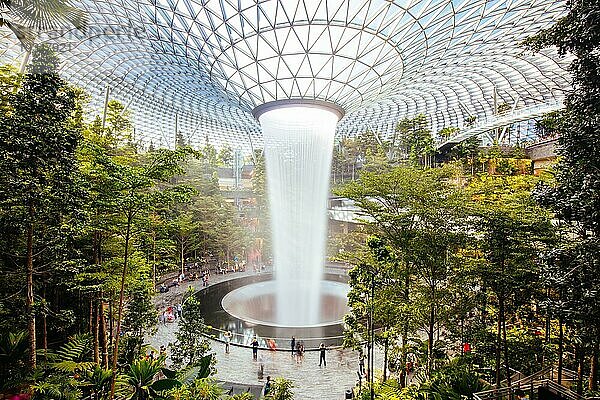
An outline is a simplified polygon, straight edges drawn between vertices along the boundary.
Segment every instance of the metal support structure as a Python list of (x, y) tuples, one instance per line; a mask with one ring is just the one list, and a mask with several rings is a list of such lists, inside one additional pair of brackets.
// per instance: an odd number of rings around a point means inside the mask
[(178, 128), (179, 122), (179, 117), (178, 113), (175, 113), (175, 145), (174, 149), (177, 149), (178, 145), (178, 140), (179, 126)]
[(106, 125), (107, 116), (109, 99), (110, 91), (110, 87), (108, 84), (105, 89), (105, 97), (103, 114), (102, 121), (102, 128), (104, 129)]
[[(503, 128), (499, 138), (498, 142), (501, 143), (503, 142), (505, 138), (506, 132), (510, 126), (511, 125), (505, 125)], [(517, 97), (511, 109), (511, 114), (515, 112), (519, 101), (520, 101), (520, 95), (517, 95)]]
[(136, 97), (132, 96), (121, 112), (120, 114), (121, 118), (126, 112), (129, 108), (133, 102), (135, 98)]
[[(492, 115), (497, 117), (498, 113), (498, 95), (497, 88), (494, 84), (493, 89), (493, 111)], [(498, 143), (499, 139), (499, 131), (497, 128), (494, 132), (494, 142)]]
[(463, 101), (459, 99), (458, 102), (459, 105), (463, 110), (469, 117), (473, 117), (474, 116), (470, 111), (466, 105), (465, 105)]
[(20, 75), (21, 74), (25, 73), (26, 66), (28, 65), (29, 61), (32, 51), (32, 49), (27, 49), (29, 50), (26, 50), (23, 56), (19, 70)]

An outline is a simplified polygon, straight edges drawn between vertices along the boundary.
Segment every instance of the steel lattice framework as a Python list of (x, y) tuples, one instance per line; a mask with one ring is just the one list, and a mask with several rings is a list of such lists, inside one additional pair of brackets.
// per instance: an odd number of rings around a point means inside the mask
[[(206, 140), (218, 146), (226, 142), (236, 149), (262, 145), (260, 127), (251, 114), (253, 108), (269, 101), (298, 98), (330, 101), (345, 109), (346, 115), (338, 126), (338, 135), (353, 135), (370, 128), (381, 135), (391, 134), (398, 119), (422, 113), (429, 117), (434, 132), (446, 126), (464, 127), (469, 116), (488, 118), (494, 114), (494, 104), (507, 103), (515, 110), (559, 103), (570, 86), (566, 67), (569, 60), (560, 58), (551, 50), (536, 54), (526, 53), (519, 43), (529, 36), (552, 25), (565, 11), (563, 2), (553, 0), (96, 0), (82, 0), (78, 5), (89, 13), (90, 25), (86, 33), (71, 30), (46, 32), (39, 38), (54, 45), (62, 54), (64, 76), (93, 94), (95, 107), (101, 108), (105, 86), (110, 87), (111, 95), (133, 109), (138, 135), (162, 145), (173, 146), (175, 127), (193, 144), (200, 145)], [(2, 57), (8, 59), (18, 56), (18, 47), (15, 43)], [(9, 31), (0, 31), (8, 39)]]

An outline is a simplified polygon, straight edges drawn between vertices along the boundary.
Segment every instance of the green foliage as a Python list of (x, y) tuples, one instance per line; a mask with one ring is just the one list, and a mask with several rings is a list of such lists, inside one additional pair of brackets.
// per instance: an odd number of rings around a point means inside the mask
[(28, 351), (27, 331), (12, 332), (4, 330), (0, 336), (0, 381), (1, 383), (0, 390), (7, 389), (18, 386), (24, 379), (27, 374), (26, 360)]
[(91, 337), (88, 335), (76, 335), (59, 349), (55, 353), (51, 353), (47, 355), (50, 361), (51, 359), (50, 367), (64, 373), (74, 373), (89, 370), (93, 368), (94, 364), (90, 361), (91, 357)]
[(270, 400), (290, 400), (294, 398), (293, 390), (292, 390), (294, 386), (292, 381), (286, 379), (282, 377), (278, 377), (274, 379), (273, 378), (269, 392), (265, 397), (265, 399)]
[(226, 145), (222, 147), (219, 151), (218, 156), (218, 160), (221, 165), (228, 166), (232, 166), (233, 162), (233, 153), (231, 148), (227, 143)]
[[(543, 129), (551, 134), (559, 134), (559, 157), (554, 184), (537, 188), (537, 198), (541, 203), (552, 208), (563, 225), (563, 242), (545, 258), (545, 281), (552, 290), (545, 303), (545, 310), (566, 323), (579, 343), (575, 346), (580, 360), (578, 367), (582, 367), (584, 355), (598, 356), (600, 341), (600, 296), (596, 289), (600, 284), (598, 270), (600, 262), (600, 181), (598, 152), (600, 148), (600, 105), (597, 94), (600, 90), (600, 52), (600, 24), (596, 23), (600, 9), (600, 1), (587, 1), (571, 1), (567, 3), (568, 13), (552, 27), (527, 40), (525, 44), (535, 51), (555, 46), (562, 55), (569, 53), (574, 58), (569, 68), (572, 74), (574, 90), (568, 94), (564, 110), (546, 116), (541, 122)], [(590, 373), (590, 389), (597, 390), (598, 369), (594, 367)]]
[(93, 369), (84, 372), (80, 380), (80, 387), (84, 388), (84, 392), (89, 392), (94, 398), (103, 399), (107, 397), (110, 391), (110, 383), (112, 376), (112, 370), (104, 369), (96, 365)]
[(456, 172), (450, 167), (424, 170), (404, 167), (398, 167), (384, 173), (362, 173), (359, 179), (338, 190), (337, 194), (353, 200), (370, 219), (365, 223), (379, 239), (369, 240), (365, 249), (347, 255), (347, 260), (357, 266), (350, 273), (352, 291), (349, 295), (349, 303), (353, 312), (345, 318), (350, 329), (346, 333), (346, 341), (348, 345), (365, 340), (367, 317), (370, 311), (369, 299), (373, 278), (375, 283), (375, 325), (385, 333), (379, 341), (388, 344), (387, 338), (401, 334), (403, 344), (400, 365), (405, 365), (410, 336), (416, 336), (417, 329), (428, 333), (427, 364), (430, 371), (437, 356), (434, 332), (438, 328), (447, 326), (449, 319), (455, 309), (449, 305), (454, 301), (452, 288), (455, 283), (464, 287), (464, 281), (457, 280), (463, 275), (455, 271), (457, 258), (451, 257), (461, 246), (465, 239), (466, 218), (463, 214), (466, 200), (462, 191), (450, 181)]
[(125, 371), (124, 376), (126, 381), (133, 389), (133, 393), (129, 399), (135, 400), (158, 399), (161, 392), (171, 390), (182, 385), (182, 383), (176, 379), (168, 378), (156, 379), (157, 374), (162, 370), (164, 363), (164, 358), (160, 357), (156, 360), (141, 359), (135, 362), (130, 365), (128, 370)]
[(543, 115), (541, 119), (536, 120), (535, 125), (535, 129), (538, 137), (542, 138), (546, 138), (555, 137), (560, 134), (560, 130), (564, 122), (563, 119), (563, 111), (553, 111)]
[(396, 131), (400, 136), (400, 142), (408, 155), (409, 160), (413, 166), (428, 166), (432, 163), (429, 159), (435, 152), (433, 137), (428, 127), (427, 116), (420, 114), (411, 119), (406, 118), (397, 123)]
[(176, 367), (191, 366), (201, 365), (206, 360), (205, 356), (210, 348), (209, 342), (204, 338), (203, 334), (206, 330), (203, 319), (199, 300), (194, 294), (193, 289), (186, 294), (186, 299), (183, 305), (183, 317), (179, 323), (179, 329), (175, 335), (176, 341), (170, 345), (171, 351), (171, 359)]
[(436, 371), (430, 380), (421, 385), (419, 391), (431, 398), (438, 400), (449, 400), (472, 399), (474, 393), (490, 389), (489, 385), (485, 384), (477, 374), (472, 371), (468, 364), (462, 363), (460, 359), (454, 359), (452, 362)]
[[(72, 118), (76, 111), (77, 91), (60, 78), (57, 72), (58, 58), (48, 46), (38, 46), (33, 53), (33, 60), (21, 82), (19, 90), (3, 94), (2, 104), (11, 111), (0, 115), (0, 135), (3, 139), (0, 144), (0, 239), (3, 251), (0, 263), (1, 275), (12, 279), (12, 284), (3, 288), (9, 300), (0, 306), (1, 320), (6, 321), (11, 313), (24, 316), (12, 329), (28, 326), (30, 344), (29, 357), (30, 370), (35, 366), (35, 319), (38, 308), (35, 302), (36, 285), (58, 285), (76, 270), (76, 264), (68, 261), (73, 256), (70, 246), (81, 219), (78, 209), (85, 195), (78, 174), (78, 167), (75, 152), (80, 136), (80, 128)], [(12, 291), (16, 284), (25, 290)], [(25, 302), (26, 310), (17, 310)]]
[(450, 151), (449, 157), (453, 160), (458, 161), (462, 163), (463, 171), (472, 173), (470, 174), (474, 176), (475, 170), (475, 165), (477, 161), (477, 157), (479, 152), (479, 148), (481, 141), (479, 137), (473, 136), (461, 142), (453, 147)]
[(437, 135), (445, 139), (447, 139), (456, 134), (460, 131), (460, 129), (456, 127), (444, 127), (439, 131)]

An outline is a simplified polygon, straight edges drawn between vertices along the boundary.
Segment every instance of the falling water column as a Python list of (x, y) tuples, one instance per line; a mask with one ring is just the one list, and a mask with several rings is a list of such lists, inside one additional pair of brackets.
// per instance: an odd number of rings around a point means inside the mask
[(290, 100), (264, 104), (253, 111), (262, 126), (264, 141), (274, 260), (274, 266), (277, 289), (276, 315), (279, 324), (287, 326), (300, 326), (313, 325), (319, 323), (320, 284), (323, 274), (327, 228), (327, 203), (334, 134), (336, 125), (344, 111), (326, 102)]

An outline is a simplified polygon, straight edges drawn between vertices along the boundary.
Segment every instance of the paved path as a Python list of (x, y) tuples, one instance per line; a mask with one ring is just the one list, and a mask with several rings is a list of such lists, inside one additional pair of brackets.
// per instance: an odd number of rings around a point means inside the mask
[[(263, 384), (267, 375), (273, 377), (284, 377), (294, 382), (296, 399), (307, 400), (318, 399), (331, 400), (344, 399), (344, 392), (354, 386), (357, 380), (358, 358), (357, 353), (349, 350), (329, 350), (326, 355), (327, 367), (319, 367), (319, 352), (306, 352), (303, 360), (299, 362), (293, 358), (289, 352), (283, 352), (264, 350), (259, 350), (259, 361), (252, 361), (252, 349), (232, 346), (229, 354), (224, 353), (224, 344), (216, 341), (211, 341), (211, 348), (217, 359), (217, 372), (215, 378), (222, 381), (244, 384)], [(186, 283), (167, 292), (156, 296), (156, 304), (161, 307), (175, 304), (181, 301), (181, 296), (190, 285), (201, 290), (202, 281)], [(176, 322), (164, 325), (160, 324), (155, 334), (148, 338), (148, 342), (156, 348), (174, 341), (174, 335), (178, 327)], [(211, 275), (210, 284), (221, 282), (225, 280), (253, 274), (251, 271), (244, 273), (233, 273), (226, 275)], [(380, 354), (376, 354), (375, 365), (381, 365)], [(262, 364), (264, 373), (263, 379), (259, 379), (259, 371)]]

